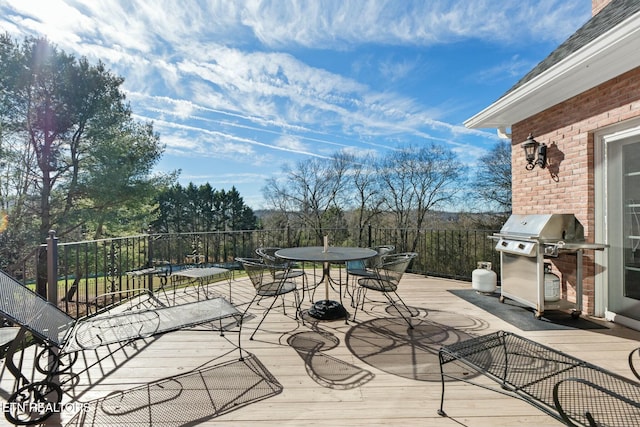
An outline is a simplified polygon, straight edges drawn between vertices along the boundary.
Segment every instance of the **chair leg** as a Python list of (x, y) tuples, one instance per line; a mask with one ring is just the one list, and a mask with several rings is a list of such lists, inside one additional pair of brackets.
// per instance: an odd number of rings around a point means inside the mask
[[(295, 320), (302, 319), (304, 326), (304, 320), (301, 313), (301, 306), (303, 301), (300, 297), (298, 290), (297, 289), (293, 291), (294, 295), (295, 318)], [(286, 316), (286, 304), (285, 295), (281, 295), (283, 308), (283, 312)], [(303, 290), (303, 296), (304, 294), (304, 288)]]
[[(349, 283), (349, 276), (348, 274), (347, 281), (347, 292), (351, 298), (351, 307), (354, 308), (356, 307), (355, 302), (356, 298), (356, 294), (358, 291), (358, 286), (357, 282), (358, 278), (357, 276), (351, 275), (351, 283)], [(351, 288), (350, 290), (348, 289)]]
[[(361, 288), (360, 290), (362, 293), (362, 299), (361, 306), (361, 310), (364, 310), (364, 303), (366, 298), (366, 294), (367, 288)], [(358, 301), (360, 301), (360, 297), (359, 296)]]
[[(410, 319), (405, 316), (401, 311), (393, 299), (385, 292), (384, 294), (387, 298), (391, 304), (405, 321), (412, 330), (414, 328)], [(396, 292), (394, 290), (394, 293), (398, 299), (409, 313), (410, 317), (413, 317), (413, 315), (408, 307)]]
[[(269, 306), (266, 310), (262, 318), (259, 323), (254, 330), (249, 339), (252, 340), (254, 336), (257, 332), (261, 325), (272, 308), (277, 300), (276, 296), (272, 300), (271, 304)], [(257, 295), (252, 299), (252, 300), (247, 307), (243, 316), (244, 317), (248, 311), (250, 307), (256, 299)]]
[[(355, 306), (354, 314), (352, 320), (355, 321), (358, 308), (360, 305), (360, 310), (364, 310), (364, 304), (366, 296), (366, 288), (360, 287), (357, 291), (357, 296)], [(396, 310), (405, 321), (411, 329), (414, 329), (411, 320), (404, 315), (394, 300), (387, 292), (382, 292), (389, 302)], [(395, 291), (394, 294), (410, 315), (410, 317), (414, 317), (411, 311), (399, 295)]]
[[(242, 315), (243, 320), (245, 318), (250, 308), (256, 300), (257, 298), (258, 300), (258, 295), (254, 295), (254, 296), (245, 309), (245, 310)], [(252, 334), (249, 339), (252, 340), (255, 333), (257, 329), (252, 333)]]
[[(297, 289), (294, 292), (294, 299), (296, 303), (296, 320), (298, 319), (298, 315), (304, 327), (305, 324), (304, 321), (304, 316), (302, 315), (301, 306), (303, 301), (299, 296)], [(304, 287), (303, 289), (303, 299), (304, 297)]]
[[(281, 295), (280, 297), (282, 300), (283, 313), (286, 317), (286, 303), (284, 295)], [(277, 299), (276, 297), (275, 299)]]
[(310, 303), (314, 304), (313, 303), (315, 300), (315, 294), (317, 287), (317, 286), (310, 287), (312, 286), (310, 286), (308, 276), (307, 278), (306, 273), (303, 277), (303, 297), (301, 301), (301, 305), (304, 300), (304, 294), (305, 292), (309, 293), (310, 297)]
[[(294, 298), (295, 316), (295, 320), (298, 320), (299, 310), (300, 312), (300, 306), (301, 302), (297, 291), (298, 290), (294, 291)], [(283, 311), (286, 316), (286, 312), (284, 309), (285, 301), (285, 297), (284, 295), (282, 296), (283, 300)]]
[[(277, 300), (281, 297), (282, 299), (283, 312), (286, 316), (286, 306), (285, 295), (280, 295), (272, 298), (272, 302), (266, 310), (263, 316), (251, 335), (249, 339), (253, 340), (254, 335), (255, 335), (266, 318), (268, 314), (274, 306)], [(294, 291), (295, 316), (295, 320), (299, 320), (298, 319), (299, 314), (304, 326), (304, 320), (300, 313), (300, 309), (301, 301), (297, 290)], [(250, 308), (256, 300), (261, 301), (263, 297), (255, 295), (245, 310), (243, 314), (243, 319)]]
[(301, 306), (304, 301), (305, 299), (305, 293), (309, 292), (307, 285), (308, 283), (306, 279), (306, 274), (304, 274), (301, 276), (302, 280), (302, 297), (299, 301)]
[(362, 305), (361, 310), (364, 310), (364, 301), (366, 290), (366, 288), (362, 287), (358, 287), (354, 292), (354, 293), (356, 297), (355, 303), (353, 306), (354, 310), (354, 314), (352, 319), (355, 323), (358, 307), (360, 304), (360, 300), (362, 297)]
[[(353, 317), (350, 319), (355, 322), (356, 321), (357, 309), (357, 295), (354, 289), (354, 293), (352, 296), (352, 305), (351, 305), (354, 310)], [(354, 302), (354, 298), (356, 298), (355, 301), (355, 305)]]

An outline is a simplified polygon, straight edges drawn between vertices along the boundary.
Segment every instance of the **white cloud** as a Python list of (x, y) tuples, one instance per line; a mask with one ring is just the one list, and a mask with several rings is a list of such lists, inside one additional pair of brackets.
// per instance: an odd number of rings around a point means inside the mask
[[(463, 128), (462, 124), (447, 120), (453, 110), (471, 102), (456, 94), (434, 106), (426, 96), (401, 91), (404, 79), (419, 78), (431, 64), (431, 46), (470, 42), (502, 48), (541, 40), (562, 41), (581, 24), (590, 8), (585, 0), (371, 0), (367, 1), (321, 0), (205, 0), (109, 0), (5, 0), (0, 6), (0, 27), (15, 37), (44, 34), (63, 49), (94, 62), (101, 60), (117, 75), (126, 77), (124, 87), (139, 119), (152, 120), (170, 155), (235, 160), (244, 158), (271, 167), (285, 155), (327, 157), (334, 151), (365, 152), (392, 150), (399, 144), (424, 141), (446, 144), (466, 157), (478, 155), (479, 145), (493, 143), (496, 134)], [(534, 65), (531, 59), (511, 54), (502, 62), (465, 78), (479, 81), (516, 80)], [(326, 53), (339, 51), (341, 63)], [(397, 54), (395, 45), (405, 52), (412, 50), (410, 55)], [(329, 57), (324, 63), (314, 55)]]
[[(581, 22), (577, 22), (585, 6), (582, 1), (547, 0), (525, 3), (521, 0), (425, 1), (357, 1), (327, 0), (322, 2), (297, 0), (248, 1), (242, 13), (242, 23), (252, 28), (257, 37), (264, 43), (271, 46), (281, 46), (293, 43), (316, 48), (346, 48), (352, 44), (370, 43), (397, 44), (412, 44), (418, 46), (426, 46), (465, 39), (482, 39), (492, 41), (522, 42), (532, 38), (560, 41), (567, 37)], [(519, 37), (513, 36), (516, 31)]]
[(503, 80), (512, 81), (514, 78), (519, 79), (537, 64), (524, 60), (517, 55), (514, 56), (507, 58), (503, 61), (488, 69), (480, 70), (469, 77), (472, 80), (480, 84), (492, 84), (498, 81)]
[(280, 137), (275, 141), (277, 146), (288, 149), (288, 150), (304, 152), (302, 151), (308, 151), (308, 148), (302, 143), (300, 139), (294, 136), (288, 135), (284, 135)]
[(380, 64), (380, 71), (383, 77), (390, 81), (394, 82), (402, 79), (408, 76), (415, 68), (416, 60), (410, 62), (405, 60), (398, 62), (391, 60), (385, 61)]

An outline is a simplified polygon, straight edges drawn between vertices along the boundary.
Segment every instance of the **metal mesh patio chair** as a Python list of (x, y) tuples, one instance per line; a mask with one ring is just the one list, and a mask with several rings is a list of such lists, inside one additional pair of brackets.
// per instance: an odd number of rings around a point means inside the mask
[(397, 304), (392, 295), (403, 305), (410, 318), (414, 316), (411, 311), (397, 293), (399, 283), (410, 263), (417, 255), (416, 253), (400, 253), (382, 256), (381, 266), (375, 269), (376, 272), (375, 277), (363, 277), (358, 280), (358, 288), (356, 294), (355, 310), (353, 318), (354, 322), (359, 305), (361, 305), (360, 309), (364, 310), (364, 301), (367, 291), (370, 290), (382, 293), (408, 324), (410, 328), (413, 328), (411, 321), (400, 309)]
[[(0, 271), (0, 315), (20, 327), (18, 334), (9, 347), (6, 356), (6, 367), (16, 379), (16, 390), (7, 400), (6, 418), (12, 423), (22, 425), (40, 423), (51, 415), (53, 410), (62, 397), (62, 391), (56, 380), (57, 375), (70, 369), (79, 351), (88, 350), (116, 343), (124, 343), (171, 331), (214, 321), (220, 321), (220, 331), (223, 335), (222, 319), (232, 318), (241, 329), (242, 313), (223, 298), (208, 299), (171, 306), (160, 306), (149, 308), (129, 308), (116, 314), (106, 312), (76, 320), (4, 272)], [(13, 355), (18, 351), (28, 330), (45, 347), (36, 358), (36, 369), (47, 376), (42, 381), (30, 382), (13, 361)], [(137, 295), (150, 294), (146, 300), (150, 305), (156, 300), (148, 290), (136, 290)], [(240, 334), (238, 331), (238, 346), (241, 358)], [(119, 293), (131, 295), (132, 289)]]
[(382, 264), (382, 260), (383, 256), (391, 254), (395, 251), (395, 246), (391, 245), (382, 245), (378, 246), (375, 246), (371, 248), (377, 252), (377, 255), (367, 260), (367, 268), (374, 269), (379, 268)]
[(273, 300), (267, 309), (266, 309), (262, 318), (251, 335), (249, 340), (253, 340), (254, 336), (279, 297), (283, 297), (283, 311), (286, 316), (286, 311), (284, 301), (284, 295), (290, 293), (294, 293), (295, 303), (295, 318), (297, 321), (299, 315), (301, 300), (300, 300), (296, 283), (287, 279), (287, 267), (283, 270), (281, 275), (276, 278), (272, 275), (270, 265), (263, 263), (260, 259), (250, 258), (236, 258), (236, 261), (241, 263), (251, 282), (255, 290), (255, 295), (247, 306), (244, 313), (246, 314), (255, 301), (264, 298), (272, 298)]
[(347, 290), (351, 295), (352, 299), (351, 304), (353, 308), (355, 303), (354, 298), (357, 287), (357, 281), (361, 278), (374, 278), (377, 274), (376, 269), (381, 267), (382, 259), (383, 256), (391, 253), (395, 250), (395, 246), (391, 245), (382, 245), (370, 248), (377, 252), (378, 254), (366, 260), (346, 261), (347, 283), (351, 283), (351, 290), (347, 285)]
[(269, 266), (272, 275), (275, 280), (283, 279), (288, 280), (295, 280), (300, 278), (302, 282), (302, 296), (301, 303), (305, 298), (305, 293), (310, 293), (310, 300), (313, 301), (317, 284), (310, 283), (304, 270), (295, 268), (295, 264), (277, 257), (275, 253), (282, 248), (276, 247), (262, 247), (257, 249), (256, 250), (256, 254), (261, 258), (263, 263)]
[(631, 370), (634, 376), (640, 381), (640, 346), (631, 351), (628, 356), (628, 363)]

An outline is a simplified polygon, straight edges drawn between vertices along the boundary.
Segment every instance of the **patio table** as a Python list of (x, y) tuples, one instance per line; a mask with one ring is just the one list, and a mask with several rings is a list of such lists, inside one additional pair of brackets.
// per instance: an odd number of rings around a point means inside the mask
[(206, 297), (207, 293), (204, 286), (207, 285), (207, 291), (208, 289), (208, 279), (217, 276), (222, 276), (227, 280), (229, 287), (229, 301), (232, 302), (231, 289), (231, 270), (218, 267), (196, 267), (192, 268), (188, 268), (181, 270), (174, 271), (171, 275), (172, 281), (175, 288), (175, 281), (182, 279), (188, 279), (197, 282), (198, 288), (198, 293), (201, 287)]
[(324, 282), (325, 286), (325, 300), (316, 301), (308, 311), (308, 314), (312, 317), (321, 320), (333, 320), (342, 318), (347, 319), (347, 312), (342, 303), (342, 292), (340, 292), (340, 301), (329, 300), (329, 289), (330, 283), (334, 283), (341, 287), (341, 283), (332, 279), (330, 275), (330, 267), (331, 263), (344, 263), (348, 261), (362, 260), (370, 258), (376, 255), (376, 251), (368, 248), (350, 247), (328, 247), (314, 246), (312, 247), (298, 247), (282, 249), (278, 250), (275, 255), (280, 258), (293, 261), (310, 262), (320, 262), (323, 266), (323, 273), (320, 283)]
[[(162, 266), (161, 265), (152, 267), (144, 268), (128, 271), (127, 270), (126, 275), (131, 277), (134, 283), (135, 284), (146, 277), (151, 276), (156, 276), (160, 278), (161, 285), (160, 288), (161, 290), (167, 283), (167, 279), (171, 272), (171, 267), (169, 263), (166, 263), (166, 265)], [(143, 287), (137, 284), (139, 288)]]

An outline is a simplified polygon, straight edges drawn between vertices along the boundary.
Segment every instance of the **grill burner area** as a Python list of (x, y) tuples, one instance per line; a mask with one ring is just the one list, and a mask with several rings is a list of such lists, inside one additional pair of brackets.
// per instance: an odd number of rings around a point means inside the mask
[[(507, 298), (517, 301), (527, 306), (534, 308), (536, 317), (541, 318), (545, 310), (572, 309), (571, 315), (578, 318), (582, 311), (582, 250), (604, 250), (607, 245), (585, 242), (583, 226), (573, 214), (556, 214), (518, 215), (514, 214), (509, 218), (500, 231), (491, 237), (497, 240), (495, 249), (500, 252), (501, 262), (501, 301)], [(571, 253), (576, 255), (576, 302), (572, 303), (562, 299), (558, 301), (545, 301), (544, 257), (557, 257), (562, 253)]]
[(566, 248), (568, 243), (573, 250), (585, 242), (584, 229), (582, 225), (573, 214), (544, 214), (540, 215), (511, 215), (499, 233), (495, 235), (499, 240), (495, 250), (503, 252), (532, 257), (536, 256), (537, 246), (541, 244), (543, 253), (547, 256), (558, 256), (559, 250)]

